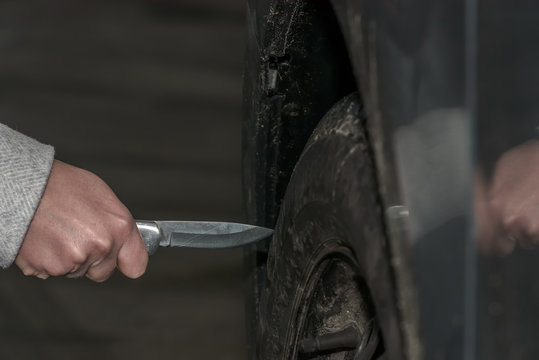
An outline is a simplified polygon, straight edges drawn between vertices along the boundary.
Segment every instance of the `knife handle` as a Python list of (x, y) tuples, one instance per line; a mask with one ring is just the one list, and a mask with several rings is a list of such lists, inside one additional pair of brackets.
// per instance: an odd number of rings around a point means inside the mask
[(162, 234), (159, 228), (155, 222), (151, 221), (136, 220), (136, 224), (140, 234), (143, 240), (149, 255), (153, 255), (157, 250), (159, 246), (162, 236)]

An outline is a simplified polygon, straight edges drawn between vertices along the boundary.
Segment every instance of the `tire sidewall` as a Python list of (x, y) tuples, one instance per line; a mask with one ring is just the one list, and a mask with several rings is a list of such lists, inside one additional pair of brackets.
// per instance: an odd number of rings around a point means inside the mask
[(380, 281), (387, 281), (389, 275), (386, 264), (387, 252), (374, 168), (366, 136), (363, 130), (363, 121), (360, 117), (360, 104), (357, 95), (352, 95), (337, 104), (325, 117), (311, 138), (294, 171), (284, 199), (269, 254), (265, 284), (261, 300), (258, 338), (259, 359), (289, 359), (290, 355), (284, 347), (290, 341), (291, 333), (297, 333), (297, 316), (305, 282), (309, 276), (309, 268), (321, 247), (337, 244), (350, 249), (359, 267), (360, 276), (364, 278), (375, 298), (387, 299), (387, 286), (371, 286)]

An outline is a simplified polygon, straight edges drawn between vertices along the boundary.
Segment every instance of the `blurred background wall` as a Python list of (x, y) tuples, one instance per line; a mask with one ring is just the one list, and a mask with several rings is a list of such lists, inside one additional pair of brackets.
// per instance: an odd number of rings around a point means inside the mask
[[(56, 147), (58, 159), (95, 172), (106, 181), (138, 219), (197, 219), (242, 221), (240, 172), (241, 78), (243, 64), (244, 4), (243, 0), (90, 0), (85, 1), (1, 0), (0, 5), (0, 122)], [(242, 266), (241, 250), (218, 251), (162, 249), (151, 258), (146, 275), (135, 282), (117, 274), (104, 284), (94, 284), (87, 280), (52, 279), (45, 281), (24, 277), (16, 267), (0, 272), (0, 359), (245, 359)]]

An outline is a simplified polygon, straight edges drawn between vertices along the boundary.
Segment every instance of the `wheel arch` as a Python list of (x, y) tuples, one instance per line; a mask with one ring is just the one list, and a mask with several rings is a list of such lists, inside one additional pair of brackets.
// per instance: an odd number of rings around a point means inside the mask
[(357, 85), (340, 24), (331, 2), (322, 1), (274, 1), (264, 2), (249, 0), (247, 11), (247, 38), (246, 61), (249, 65), (244, 74), (243, 161), (243, 178), (244, 200), (248, 220), (259, 225), (273, 227), (276, 221), (280, 205), (293, 169), (310, 135), (320, 120), (336, 101), (357, 89)]

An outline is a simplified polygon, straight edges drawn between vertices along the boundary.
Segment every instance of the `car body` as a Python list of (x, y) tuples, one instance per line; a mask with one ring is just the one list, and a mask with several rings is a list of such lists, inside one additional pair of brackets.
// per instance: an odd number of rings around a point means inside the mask
[[(490, 180), (501, 156), (520, 144), (535, 138), (538, 112), (539, 48), (536, 44), (539, 37), (539, 5), (530, 1), (424, 0), (336, 1), (248, 1), (248, 31), (244, 101), (244, 190), (249, 220), (260, 225), (274, 227), (292, 171), (310, 134), (331, 106), (350, 92), (359, 91), (364, 101), (369, 138), (375, 161), (388, 249), (394, 307), (374, 303), (383, 312), (391, 312), (399, 331), (382, 328), (385, 344), (399, 349), (387, 352), (387, 359), (536, 359), (539, 355), (539, 283), (535, 276), (539, 268), (539, 253), (535, 250), (517, 250), (502, 258), (481, 253), (476, 245), (477, 223), (474, 200), (478, 174)], [(252, 330), (257, 327), (258, 296), (264, 276), (266, 248), (250, 249), (251, 280), (250, 315)]]

